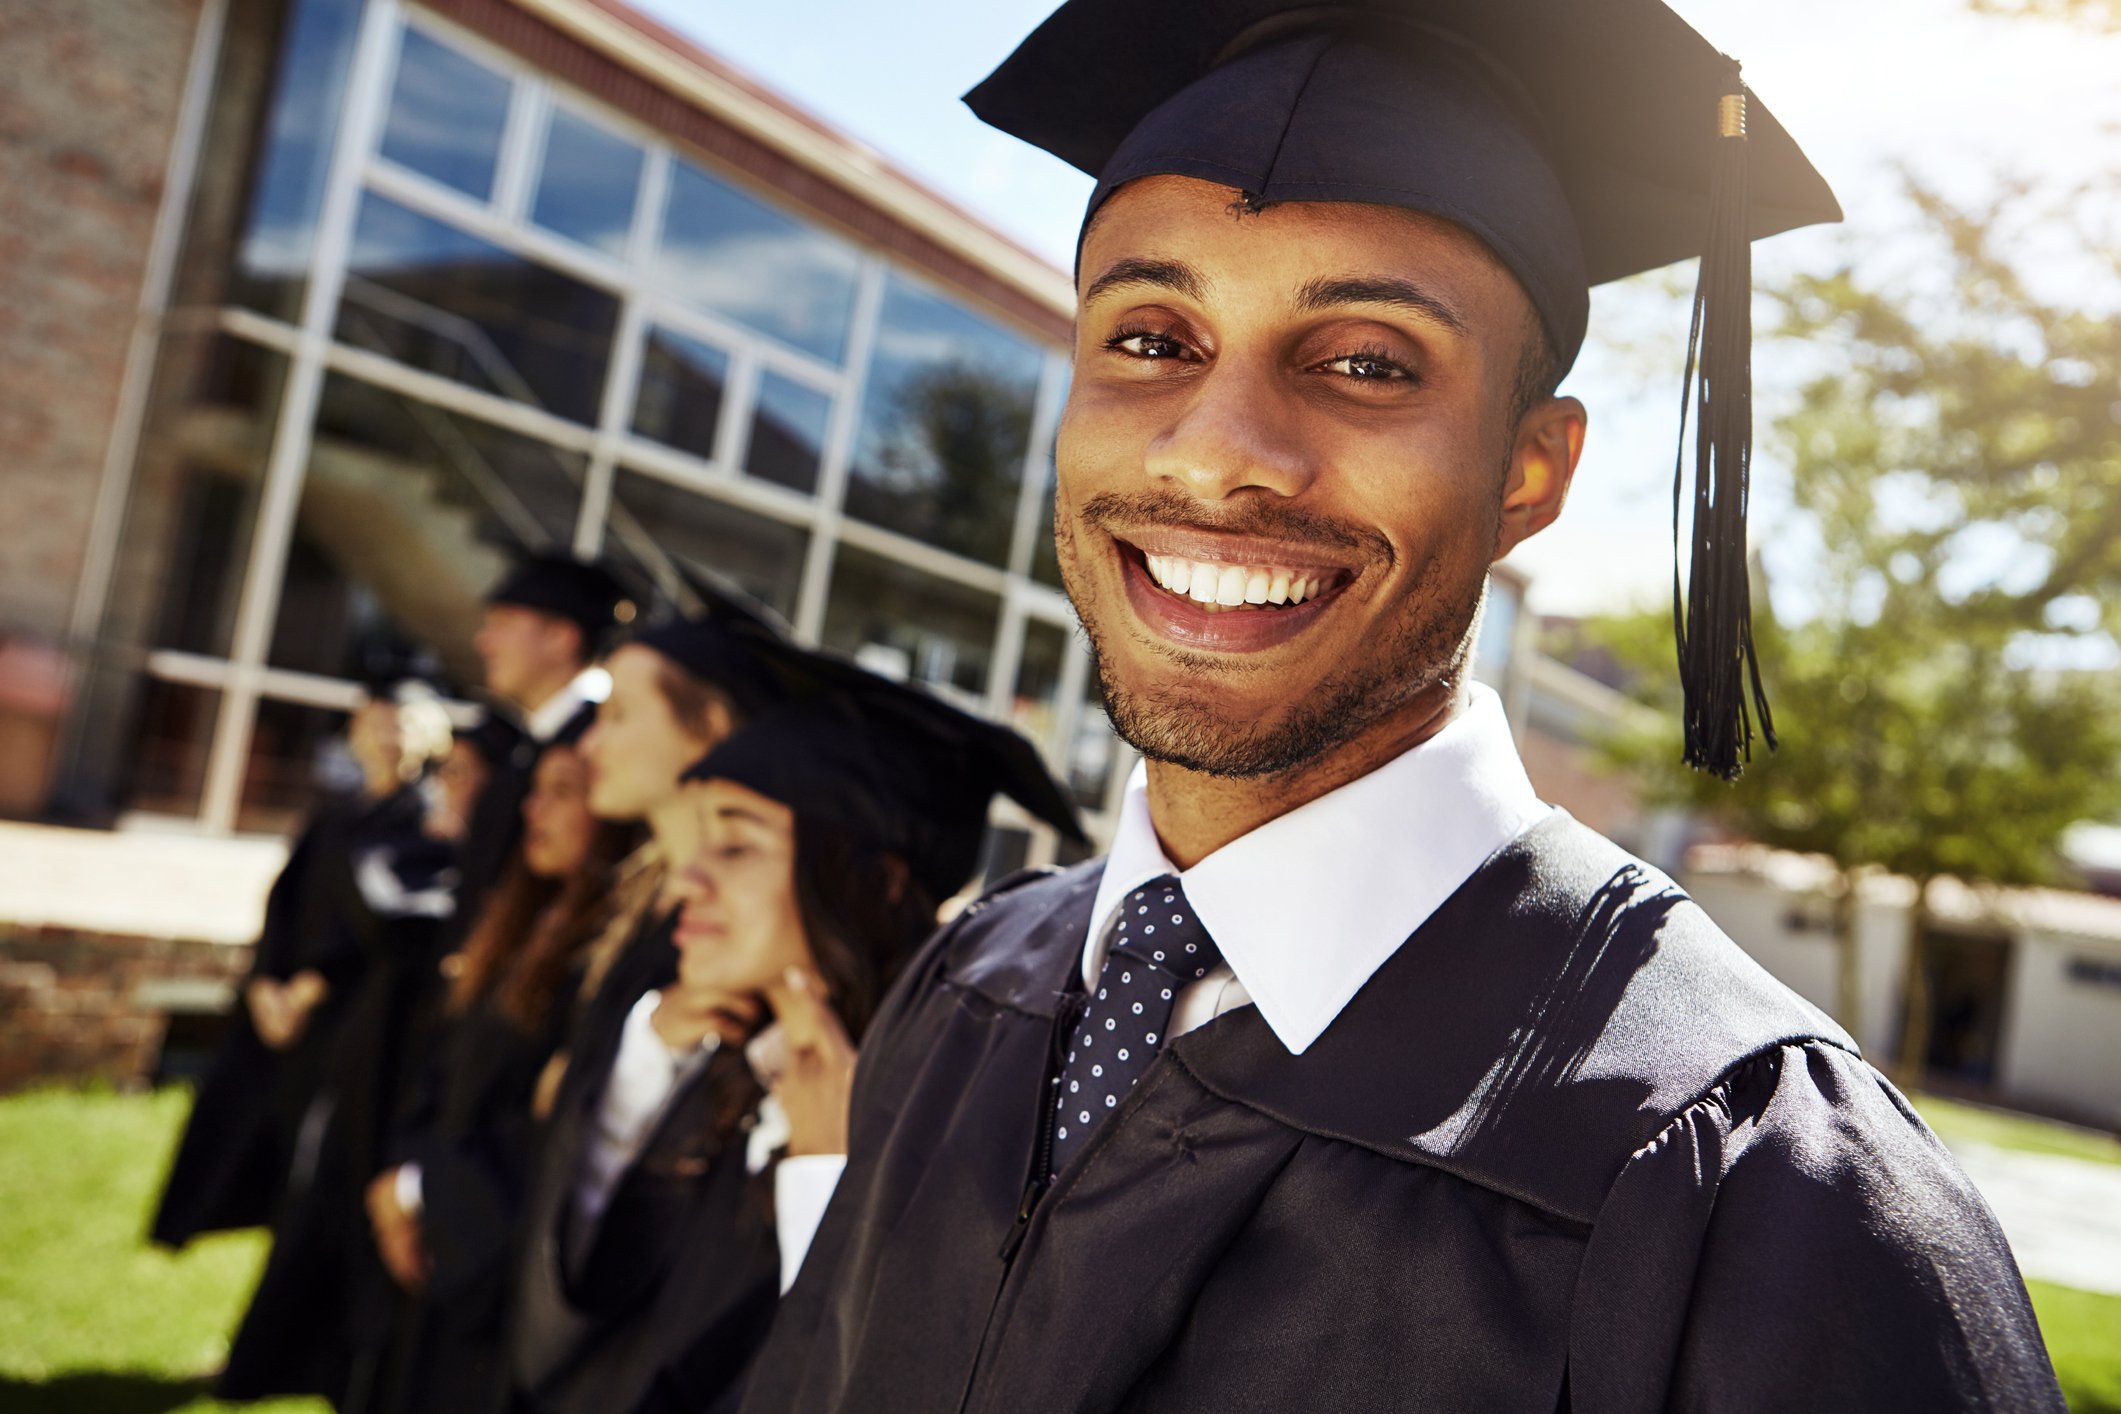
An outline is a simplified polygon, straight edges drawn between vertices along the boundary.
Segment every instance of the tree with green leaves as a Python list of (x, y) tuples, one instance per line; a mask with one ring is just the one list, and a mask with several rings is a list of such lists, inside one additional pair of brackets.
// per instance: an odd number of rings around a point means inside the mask
[(1908, 190), (1920, 218), (1922, 283), (1848, 267), (1782, 288), (1773, 348), (1814, 372), (1769, 442), (1790, 469), (1800, 531), (1816, 532), (1803, 583), (1782, 585), (1785, 622), (1774, 621), (1756, 594), (1756, 627), (1781, 750), (1760, 752), (1734, 786), (1678, 766), (1676, 695), (1657, 699), (1669, 681), (1670, 619), (1663, 611), (1601, 623), (1598, 633), (1629, 664), (1668, 727), (1615, 742), (1614, 753), (1661, 802), (1688, 805), (1767, 845), (1827, 856), (1838, 867), (1839, 1012), (1855, 1022), (1854, 901), (1865, 874), (1899, 873), (1917, 885), (1909, 926), (1909, 1001), (1899, 1060), (1912, 1076), (1926, 1051), (1923, 947), (1931, 882), (1942, 875), (1993, 886), (2054, 880), (2060, 834), (2073, 823), (2121, 809), (2121, 678), (2111, 666), (2121, 634), (2121, 320), (2035, 290), (2006, 252), (2038, 249), (2074, 268), (2070, 286), (2085, 291), (2121, 284), (2121, 246), (2086, 227), (2113, 206), (2079, 193), (2058, 206), (2015, 188), (1987, 207), (1964, 208), (1911, 181)]

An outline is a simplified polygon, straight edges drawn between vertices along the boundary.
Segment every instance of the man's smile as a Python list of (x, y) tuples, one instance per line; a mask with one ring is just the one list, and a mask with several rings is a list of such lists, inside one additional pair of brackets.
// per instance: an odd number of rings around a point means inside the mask
[(1283, 643), (1310, 626), (1356, 576), (1355, 568), (1323, 556), (1313, 547), (1181, 529), (1148, 528), (1112, 534), (1131, 605), (1142, 622), (1157, 635), (1189, 648), (1231, 652), (1255, 651)]

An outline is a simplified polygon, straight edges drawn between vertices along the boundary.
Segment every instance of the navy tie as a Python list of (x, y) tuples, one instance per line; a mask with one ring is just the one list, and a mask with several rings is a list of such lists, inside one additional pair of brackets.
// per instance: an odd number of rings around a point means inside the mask
[(1050, 1173), (1060, 1172), (1094, 1129), (1140, 1079), (1165, 1039), (1177, 992), (1197, 981), (1220, 962), (1220, 954), (1195, 915), (1176, 878), (1166, 874), (1130, 894), (1122, 906), (1104, 966), (1082, 1016), (1068, 1040), (1068, 1057), (1057, 1080)]

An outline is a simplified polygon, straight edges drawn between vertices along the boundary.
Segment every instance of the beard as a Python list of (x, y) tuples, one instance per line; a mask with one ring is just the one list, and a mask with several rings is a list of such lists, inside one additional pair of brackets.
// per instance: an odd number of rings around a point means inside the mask
[[(1206, 700), (1197, 688), (1233, 672), (1232, 664), (1211, 655), (1173, 652), (1177, 679), (1160, 687), (1126, 682), (1115, 670), (1109, 640), (1074, 563), (1075, 526), (1064, 532), (1060, 558), (1065, 584), (1090, 644), (1103, 705), (1117, 734), (1146, 758), (1220, 778), (1270, 777), (1299, 770), (1328, 755), (1441, 685), (1452, 686), (1463, 677), (1485, 599), (1485, 572), (1469, 587), (1434, 558), (1423, 566), (1399, 613), (1364, 650), (1300, 694), (1294, 706), (1275, 721), (1237, 715)], [(1143, 498), (1107, 497), (1086, 503), (1079, 522), (1091, 524), (1147, 509)], [(1254, 515), (1242, 526), (1219, 519), (1212, 528), (1288, 534), (1287, 517)], [(1374, 538), (1337, 527), (1309, 537), (1344, 546), (1367, 545)], [(1198, 515), (1157, 515), (1164, 524), (1201, 524)]]

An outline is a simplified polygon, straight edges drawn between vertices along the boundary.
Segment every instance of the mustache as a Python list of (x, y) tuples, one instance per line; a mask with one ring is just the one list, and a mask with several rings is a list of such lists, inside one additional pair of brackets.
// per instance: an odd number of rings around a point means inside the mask
[(1365, 527), (1352, 526), (1313, 511), (1278, 505), (1254, 497), (1218, 504), (1212, 513), (1204, 502), (1172, 491), (1132, 493), (1106, 492), (1087, 499), (1076, 512), (1079, 520), (1111, 533), (1129, 526), (1149, 525), (1248, 536), (1347, 551), (1388, 564), (1396, 558), (1389, 541), (1380, 533)]

